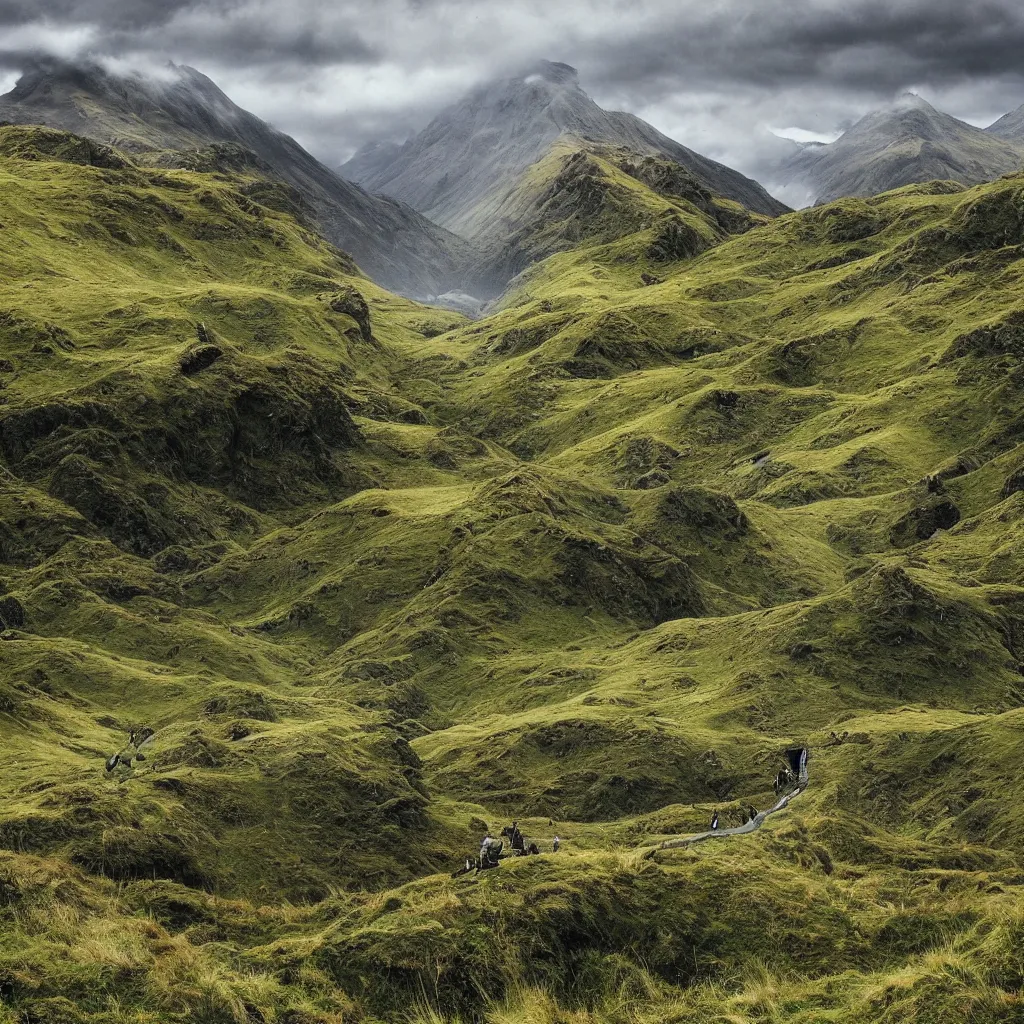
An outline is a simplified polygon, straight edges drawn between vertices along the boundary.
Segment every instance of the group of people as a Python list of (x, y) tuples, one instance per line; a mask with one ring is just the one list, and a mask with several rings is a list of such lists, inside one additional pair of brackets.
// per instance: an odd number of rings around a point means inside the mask
[[(472, 871), (479, 871), (498, 866), (504, 847), (504, 838), (508, 840), (513, 856), (535, 855), (541, 852), (536, 843), (527, 844), (515, 820), (511, 826), (503, 828), (500, 834), (503, 839), (496, 839), (488, 832), (482, 841), (479, 855), (475, 858), (467, 856), (464, 867), (453, 874), (453, 878)], [(807, 747), (788, 749), (785, 754), (789, 764), (776, 774), (773, 785), (777, 796), (793, 785), (803, 785), (806, 781), (806, 766), (809, 753)], [(751, 803), (746, 810), (741, 811), (742, 824), (757, 823), (760, 813)], [(710, 824), (710, 832), (719, 832), (720, 820), (719, 812), (714, 810)], [(558, 853), (561, 839), (556, 835), (552, 843), (552, 851)], [(848, 734), (838, 737), (833, 733), (833, 739), (843, 742)], [(780, 801), (779, 806), (784, 806), (787, 801)]]
[[(489, 831), (483, 839), (478, 857), (467, 856), (463, 868), (452, 875), (456, 877), (473, 871), (477, 872), (497, 867), (503, 855), (505, 840), (508, 841), (512, 856), (523, 856), (538, 855), (542, 852), (536, 842), (528, 843), (518, 826), (518, 822), (514, 821), (511, 826), (503, 828), (500, 834), (503, 838), (498, 840)], [(552, 852), (556, 853), (560, 850), (561, 841), (559, 836), (555, 834), (552, 844)]]

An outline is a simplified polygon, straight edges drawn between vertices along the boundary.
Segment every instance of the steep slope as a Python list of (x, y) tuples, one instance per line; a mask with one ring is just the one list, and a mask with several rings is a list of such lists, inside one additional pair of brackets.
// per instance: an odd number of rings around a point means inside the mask
[(168, 66), (160, 77), (120, 76), (93, 64), (73, 64), (47, 59), (27, 69), (12, 92), (0, 97), (0, 121), (25, 124), (40, 124), (73, 132), (136, 154), (146, 162), (158, 154), (163, 163), (181, 163), (200, 169), (247, 169), (287, 182), (297, 190), (307, 215), (329, 240), (352, 255), (365, 272), (386, 287), (417, 296), (438, 295), (457, 285), (470, 257), (470, 246), (398, 202), (369, 194), (328, 170), (293, 140), (234, 104), (210, 79), (191, 68)]
[(795, 180), (805, 183), (819, 205), (844, 196), (870, 196), (908, 184), (933, 180), (950, 180), (969, 185), (990, 181), (1024, 166), (1024, 148), (1012, 141), (1004, 141), (938, 110), (916, 95), (907, 94), (895, 106), (866, 115), (836, 141), (826, 145), (809, 145), (781, 166), (776, 176), (780, 180)]
[(986, 128), (985, 131), (995, 136), (1019, 143), (1024, 139), (1024, 104), (1015, 110), (1008, 113)]
[[(515, 1020), (588, 1024), (721, 1018), (746, 1023), (1020, 1019), (1024, 660), (1024, 379), (1020, 371), (1024, 176), (974, 188), (939, 183), (791, 214), (725, 238), (730, 205), (702, 200), (659, 161), (637, 165), (614, 150), (588, 155), (613, 198), (639, 182), (638, 202), (668, 201), (682, 225), (721, 236), (706, 250), (666, 246), (660, 209), (644, 224), (601, 206), (594, 236), (525, 270), (497, 313), (475, 323), (385, 294), (293, 219), (252, 197), (253, 177), (137, 168), (120, 154), (59, 132), (0, 128), (0, 619), (0, 1020), (108, 1024), (112, 1021), (285, 1022)], [(688, 850), (659, 851), (660, 842), (774, 802), (770, 779), (793, 744), (811, 746), (811, 789), (756, 833)], [(476, 876), (449, 877), (480, 837), (513, 819), (545, 850)], [(127, 728), (157, 728), (146, 761), (103, 771)], [(573, 216), (544, 222), (571, 233)]]
[(470, 239), (487, 238), (509, 192), (516, 188), (521, 173), (544, 157), (556, 141), (564, 135), (630, 150), (637, 154), (667, 157), (688, 170), (710, 191), (762, 214), (775, 215), (787, 209), (751, 180), (678, 144), (631, 114), (604, 111), (580, 88), (576, 71), (564, 64), (543, 62), (526, 74), (483, 85), (437, 116), (430, 125), (399, 149), (378, 145), (363, 150), (339, 171), (369, 189), (396, 197), (457, 234)]

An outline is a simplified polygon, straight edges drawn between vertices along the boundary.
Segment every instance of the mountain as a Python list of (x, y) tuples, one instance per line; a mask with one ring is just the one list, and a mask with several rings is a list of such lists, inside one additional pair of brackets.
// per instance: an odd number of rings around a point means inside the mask
[[(580, 87), (576, 71), (566, 65), (543, 62), (528, 73), (484, 85), (438, 115), (429, 126), (403, 146), (373, 142), (340, 168), (340, 173), (371, 190), (396, 197), (452, 231), (476, 243), (484, 252), (468, 290), (487, 295), (499, 293), (511, 277), (533, 261), (580, 240), (589, 229), (586, 211), (619, 209), (619, 233), (629, 233), (649, 213), (650, 202), (642, 200), (623, 213), (620, 201), (626, 194), (607, 195), (608, 175), (590, 176), (584, 198), (578, 174), (594, 162), (569, 165), (574, 151), (591, 155), (614, 148), (638, 161), (648, 158), (676, 164), (689, 181), (689, 191), (730, 201), (762, 215), (775, 215), (787, 209), (751, 180), (676, 143), (633, 115), (602, 110)], [(574, 225), (571, 233), (559, 230), (570, 210)], [(614, 216), (605, 216), (605, 236), (612, 237)]]
[(0, 121), (40, 124), (78, 133), (137, 155), (140, 159), (193, 166), (244, 168), (255, 174), (272, 176), (294, 187), (311, 218), (329, 240), (352, 255), (366, 273), (385, 286), (407, 294), (434, 296), (458, 285), (472, 251), (468, 245), (399, 202), (371, 194), (336, 175), (290, 138), (232, 102), (211, 80), (192, 68), (168, 65), (159, 75), (115, 74), (96, 64), (75, 64), (47, 58), (27, 68), (12, 92), (0, 97)]
[(389, 166), (398, 156), (402, 150), (402, 145), (391, 141), (369, 141), (357, 153), (344, 164), (342, 169), (346, 179), (354, 182), (359, 181), (365, 176), (372, 176), (379, 168)]
[(816, 203), (826, 203), (844, 196), (870, 196), (909, 184), (934, 180), (950, 180), (969, 185), (992, 180), (1024, 166), (1024, 146), (1006, 141), (935, 109), (919, 96), (908, 94), (893, 106), (867, 114), (833, 143), (808, 145), (780, 166), (774, 177), (791, 185), (804, 184)]
[[(564, 184), (544, 222), (567, 241), (596, 182), (598, 234), (526, 269), (495, 312), (475, 322), (386, 293), (242, 171), (142, 168), (117, 150), (49, 128), (0, 126), (0, 1020), (5, 1024), (267, 1024), (720, 1021), (766, 1024), (1020, 1022), (1024, 939), (1024, 409), (1021, 175), (970, 189), (946, 182), (819, 206), (728, 235), (728, 201), (704, 198), (676, 163), (611, 148), (550, 153)], [(759, 828), (678, 848), (718, 814), (724, 830), (779, 802), (773, 783), (790, 750), (810, 749), (809, 784)], [(461, 873), (467, 856), (514, 819), (541, 855), (503, 858), (495, 870)], [(649, 225), (614, 238), (614, 216), (647, 205)]]
[(1024, 104), (1015, 110), (1008, 113), (986, 128), (985, 131), (998, 137), (1018, 142), (1024, 141)]
[(503, 197), (528, 167), (541, 159), (558, 139), (566, 136), (628, 149), (638, 154), (668, 157), (694, 174), (713, 193), (736, 201), (754, 211), (772, 216), (786, 210), (754, 181), (671, 140), (633, 114), (603, 111), (580, 87), (576, 70), (566, 65), (544, 61), (528, 73), (485, 84), (439, 114), (424, 130), (396, 150), (392, 144), (365, 148), (340, 169), (342, 174), (370, 189), (399, 198), (443, 226), (469, 239), (485, 234)]

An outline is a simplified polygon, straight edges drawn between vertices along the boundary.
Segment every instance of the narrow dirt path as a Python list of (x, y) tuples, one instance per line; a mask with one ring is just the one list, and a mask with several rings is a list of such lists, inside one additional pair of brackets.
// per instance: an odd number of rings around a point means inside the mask
[(660, 844), (660, 849), (680, 848), (715, 838), (746, 834), (759, 829), (768, 817), (785, 809), (789, 803), (804, 792), (808, 784), (807, 753), (806, 750), (801, 760), (797, 784), (795, 789), (781, 797), (773, 807), (759, 813), (751, 820), (739, 826), (724, 829), (712, 830), (674, 840), (666, 841)]

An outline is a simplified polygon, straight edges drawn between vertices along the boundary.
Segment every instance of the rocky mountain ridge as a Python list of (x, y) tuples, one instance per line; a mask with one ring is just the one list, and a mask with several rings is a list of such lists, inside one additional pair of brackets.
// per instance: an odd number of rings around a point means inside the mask
[(998, 137), (1016, 142), (1024, 141), (1024, 104), (1014, 110), (1009, 112), (987, 127), (985, 131)]
[(940, 111), (919, 96), (908, 93), (893, 105), (867, 114), (831, 144), (808, 144), (780, 165), (772, 178), (791, 186), (803, 182), (814, 202), (821, 204), (846, 196), (870, 196), (906, 185), (933, 180), (949, 180), (972, 186), (1018, 170), (1024, 165), (1024, 146), (1008, 133), (980, 129)]

